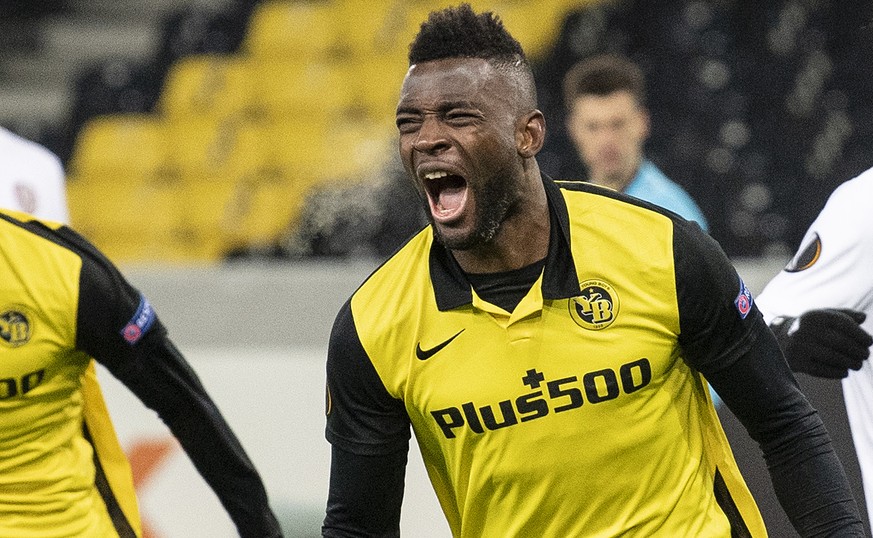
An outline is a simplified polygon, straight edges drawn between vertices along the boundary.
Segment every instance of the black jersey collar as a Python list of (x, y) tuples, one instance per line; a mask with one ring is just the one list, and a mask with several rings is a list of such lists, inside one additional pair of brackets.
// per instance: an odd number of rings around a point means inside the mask
[[(570, 247), (570, 235), (569, 220), (566, 204), (560, 189), (551, 178), (543, 174), (542, 176), (548, 203), (551, 221), (549, 246), (544, 270), (542, 292), (544, 299), (560, 299), (580, 295), (579, 283)], [(448, 249), (434, 241), (431, 247), (429, 264), (437, 305), (440, 311), (446, 311), (472, 303), (472, 294), (471, 287), (464, 273)]]

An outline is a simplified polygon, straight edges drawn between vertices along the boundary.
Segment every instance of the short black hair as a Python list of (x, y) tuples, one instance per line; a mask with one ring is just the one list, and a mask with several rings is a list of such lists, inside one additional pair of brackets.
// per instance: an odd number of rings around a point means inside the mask
[(605, 96), (618, 91), (628, 91), (642, 106), (645, 102), (645, 79), (642, 71), (637, 64), (628, 58), (620, 55), (608, 54), (603, 54), (583, 59), (572, 67), (565, 76), (563, 81), (564, 99), (566, 107), (572, 108), (574, 100), (578, 97), (585, 95)]
[(463, 3), (455, 7), (449, 7), (431, 12), (427, 20), (422, 23), (418, 33), (410, 45), (408, 58), (410, 66), (430, 61), (454, 58), (483, 59), (496, 69), (511, 74), (519, 84), (517, 87), (520, 106), (524, 108), (536, 107), (537, 98), (536, 86), (531, 67), (520, 43), (508, 32), (499, 16), (489, 11), (477, 14), (468, 3)]
[(447, 58), (479, 58), (487, 60), (495, 65), (521, 62), (527, 65), (527, 60), (521, 45), (505, 28), (500, 18), (490, 11), (477, 14), (468, 3), (463, 3), (456, 7), (451, 7), (431, 12), (427, 20), (421, 24), (419, 32), (410, 45), (408, 58), (410, 65)]

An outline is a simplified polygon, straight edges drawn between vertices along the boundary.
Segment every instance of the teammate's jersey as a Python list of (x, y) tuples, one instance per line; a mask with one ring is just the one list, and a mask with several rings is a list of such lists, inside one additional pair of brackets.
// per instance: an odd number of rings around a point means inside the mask
[[(758, 299), (761, 310), (768, 322), (779, 316), (797, 316), (811, 309), (826, 308), (848, 308), (865, 312), (867, 317), (862, 327), (873, 335), (873, 168), (838, 187), (831, 195), (823, 209), (805, 234), (798, 252), (782, 272), (769, 282)], [(850, 372), (842, 384), (848, 418), (866, 493), (867, 511), (873, 527), (873, 363), (867, 359), (860, 370)]]
[(129, 465), (118, 444), (98, 386), (92, 358), (101, 363), (165, 421), (239, 528), (258, 536), (280, 536), (278, 525), (268, 506), (262, 483), (244, 452), (195, 375), (168, 338), (150, 303), (93, 246), (67, 227), (37, 220), (26, 214), (0, 210), (0, 538), (101, 538), (141, 536), (140, 524)]
[(543, 274), (511, 314), (477, 296), (448, 252), (434, 242), (430, 226), (413, 238), (358, 288), (336, 320), (328, 360), (328, 439), (334, 446), (358, 454), (387, 454), (405, 449), (412, 426), (437, 496), (454, 536), (591, 536), (765, 536), (764, 524), (735, 464), (700, 373), (731, 363), (751, 346), (757, 312), (744, 285), (721, 252), (698, 227), (586, 183), (545, 181), (553, 226)]
[[(80, 253), (51, 239), (58, 231), (36, 224), (23, 215), (0, 213), (0, 396), (0, 536), (28, 538), (46, 536), (138, 536), (140, 526), (130, 472), (103, 405), (91, 358), (77, 344), (82, 323), (78, 313), (86, 297), (81, 297), (83, 262)], [(111, 464), (103, 465), (103, 456), (110, 458)], [(104, 443), (95, 454), (94, 443)], [(83, 416), (91, 418), (83, 427)]]

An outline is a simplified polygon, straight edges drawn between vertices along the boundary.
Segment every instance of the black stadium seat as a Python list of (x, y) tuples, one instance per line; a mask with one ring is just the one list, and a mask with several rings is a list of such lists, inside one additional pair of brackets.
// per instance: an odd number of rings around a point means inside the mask
[[(718, 3), (689, 0), (667, 3), (628, 1), (586, 4), (567, 16), (553, 50), (536, 70), (541, 107), (549, 120), (549, 133), (540, 163), (545, 172), (560, 177), (584, 177), (584, 171), (564, 130), (560, 82), (570, 66), (583, 57), (604, 52), (621, 52), (638, 62), (646, 74), (653, 131), (647, 146), (648, 156), (695, 197), (710, 222), (711, 233), (731, 256), (756, 256), (764, 254), (789, 255), (833, 188), (871, 165), (873, 142), (869, 127), (873, 114), (873, 64), (865, 53), (873, 43), (869, 30), (873, 6), (862, 0), (811, 4), (791, 1)], [(743, 136), (731, 138), (731, 131)]]

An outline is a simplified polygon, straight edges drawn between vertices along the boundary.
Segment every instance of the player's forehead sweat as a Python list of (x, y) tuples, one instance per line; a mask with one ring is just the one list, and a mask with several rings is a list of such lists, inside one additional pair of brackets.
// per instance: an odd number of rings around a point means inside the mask
[(524, 106), (532, 108), (536, 106), (536, 94), (532, 70), (521, 45), (507, 30), (498, 16), (491, 12), (476, 13), (468, 3), (457, 6), (431, 12), (427, 20), (423, 22), (418, 33), (410, 45), (408, 58), (410, 66), (430, 61), (455, 58), (481, 59), (487, 61), (493, 68), (506, 75), (506, 79), (517, 89), (520, 101)]

